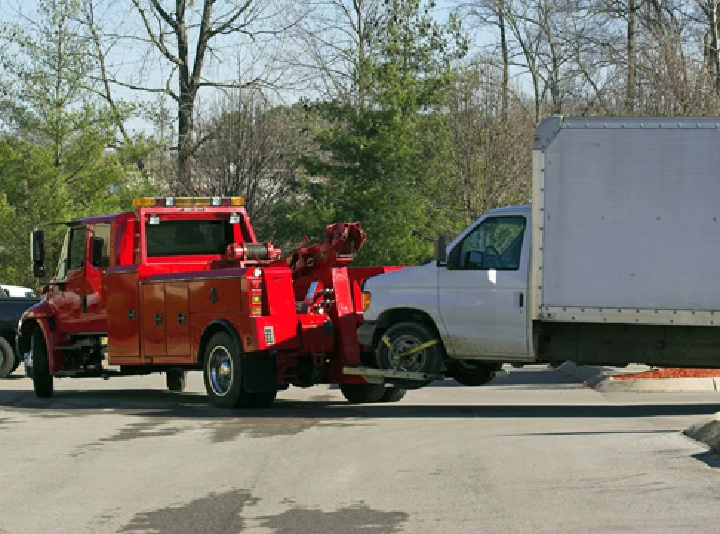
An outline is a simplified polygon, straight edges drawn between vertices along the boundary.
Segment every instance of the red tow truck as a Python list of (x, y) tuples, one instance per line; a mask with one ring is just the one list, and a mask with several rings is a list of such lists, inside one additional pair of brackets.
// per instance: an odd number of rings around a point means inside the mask
[[(363, 309), (361, 285), (366, 278), (401, 267), (350, 268), (346, 267), (367, 238), (359, 223), (338, 223), (327, 227), (326, 241), (307, 245), (284, 256), (271, 242), (258, 243), (241, 197), (165, 197), (134, 199), (134, 211), (66, 221), (67, 230), (55, 275), (45, 284), (41, 301), (24, 313), (18, 325), (17, 350), (23, 356), (37, 396), (52, 397), (54, 377), (104, 377), (165, 372), (169, 390), (183, 391), (187, 370), (202, 370), (209, 401), (221, 408), (258, 408), (270, 405), (278, 392), (291, 385), (305, 387), (323, 383), (337, 384), (349, 402), (388, 402), (400, 400), (405, 392), (375, 375), (373, 354), (359, 346), (357, 332)], [(31, 234), (34, 276), (45, 277), (44, 231), (38, 228)], [(439, 377), (411, 376), (417, 380)]]

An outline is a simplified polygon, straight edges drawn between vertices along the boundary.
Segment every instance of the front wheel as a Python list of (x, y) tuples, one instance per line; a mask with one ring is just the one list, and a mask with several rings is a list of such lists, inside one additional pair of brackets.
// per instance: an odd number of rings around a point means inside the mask
[(490, 382), (501, 368), (503, 364), (497, 363), (480, 362), (465, 360), (453, 360), (446, 365), (447, 369), (446, 373), (459, 383), (466, 386), (480, 386)]
[(47, 346), (43, 335), (39, 328), (36, 328), (32, 335), (31, 344), (32, 376), (34, 389), (37, 397), (42, 398), (48, 398), (52, 396), (53, 392), (53, 377), (50, 373)]
[[(377, 352), (378, 368), (383, 369), (430, 374), (440, 374), (442, 368), (444, 353), (442, 342), (437, 334), (424, 324), (412, 322), (401, 322), (392, 326), (383, 334), (378, 345)], [(393, 384), (402, 389), (417, 389), (427, 385), (430, 381), (403, 379), (393, 379)]]

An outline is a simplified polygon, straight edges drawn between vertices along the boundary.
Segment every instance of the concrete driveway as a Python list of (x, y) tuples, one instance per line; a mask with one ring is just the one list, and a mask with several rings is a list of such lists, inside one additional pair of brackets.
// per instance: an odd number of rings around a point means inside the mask
[(0, 425), (2, 497), (0, 501), (0, 533), (83, 532), (337, 534), (527, 532), (720, 532), (720, 464), (712, 452), (683, 436), (680, 431), (720, 410), (719, 393), (602, 393), (586, 388), (554, 370), (526, 367), (481, 388), (458, 387), (453, 381), (409, 393), (402, 402), (390, 405), (348, 405), (335, 388), (289, 389), (271, 409), (252, 412), (219, 410), (207, 405), (200, 373), (191, 373), (185, 394), (165, 392), (163, 375), (106, 380), (56, 380), (57, 395), (51, 400), (35, 399), (29, 379), (19, 377), (0, 381)]

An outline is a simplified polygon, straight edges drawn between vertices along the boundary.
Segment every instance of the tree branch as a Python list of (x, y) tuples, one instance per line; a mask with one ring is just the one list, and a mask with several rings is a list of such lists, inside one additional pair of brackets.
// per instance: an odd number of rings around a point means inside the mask
[(214, 0), (205, 0), (200, 27), (200, 34), (198, 40), (192, 73), (191, 77), (193, 86), (199, 87), (200, 78), (206, 50), (207, 50), (209, 41), (212, 37), (212, 33), (210, 27), (210, 22)]
[(242, 83), (232, 82), (219, 82), (203, 81), (198, 84), (198, 87), (210, 87), (232, 89), (243, 89), (257, 85), (261, 78), (256, 78), (249, 82)]
[(174, 29), (172, 30), (177, 30), (177, 21), (170, 17), (168, 13), (163, 9), (158, 0), (151, 0), (152, 5), (160, 16)]
[(219, 34), (223, 34), (231, 29), (235, 23), (248, 9), (252, 4), (254, 0), (247, 0), (241, 8), (229, 19), (224, 23), (220, 24), (218, 27), (213, 30), (210, 30), (208, 34), (208, 39), (209, 39)]
[(150, 88), (144, 87), (129, 83), (120, 81), (114, 78), (109, 78), (110, 83), (111, 83), (134, 90), (142, 91), (152, 93), (166, 94), (175, 100), (179, 102), (179, 97), (168, 87), (163, 89), (157, 88)]
[[(168, 60), (178, 65), (182, 64), (181, 60), (176, 56), (171, 53), (162, 40), (157, 37), (152, 29), (145, 10), (141, 7), (138, 0), (132, 0), (133, 3), (140, 15), (142, 19), (151, 41), (161, 52)], [(155, 5), (157, 0), (152, 0)]]

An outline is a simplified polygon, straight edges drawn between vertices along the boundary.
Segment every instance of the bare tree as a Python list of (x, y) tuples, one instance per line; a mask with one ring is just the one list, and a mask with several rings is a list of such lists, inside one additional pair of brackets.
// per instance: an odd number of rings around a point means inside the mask
[(705, 38), (704, 47), (704, 55), (706, 59), (709, 71), (714, 77), (714, 85), (716, 94), (720, 96), (720, 39), (719, 35), (720, 29), (720, 0), (698, 0), (698, 6), (706, 21), (708, 27)]
[(292, 108), (273, 107), (259, 90), (233, 91), (209, 109), (210, 119), (198, 120), (198, 128), (207, 141), (197, 151), (195, 162), (197, 177), (192, 188), (205, 194), (218, 195), (240, 195), (245, 197), (246, 207), (258, 231), (262, 230), (265, 235), (271, 235), (271, 224), (274, 213), (273, 207), (286, 199), (299, 173), (295, 156), (307, 148), (308, 139), (296, 126)]
[(450, 196), (448, 204), (459, 209), (465, 224), (473, 220), (486, 210), (503, 205), (528, 202), (530, 194), (530, 154), (527, 148), (533, 132), (533, 114), (527, 113), (519, 101), (510, 101), (506, 118), (502, 120), (502, 103), (498, 96), (502, 89), (502, 69), (489, 62), (479, 64), (463, 70), (450, 97), (448, 112), (449, 132), (453, 147), (452, 175), (456, 182), (446, 190)]
[(107, 57), (108, 52), (112, 45), (104, 43), (102, 31), (96, 11), (103, 0), (81, 0), (79, 7), (79, 17), (88, 32), (92, 45), (97, 73), (93, 78), (101, 86), (91, 85), (90, 89), (100, 96), (109, 106), (114, 121), (122, 137), (123, 142), (128, 146), (131, 142), (130, 136), (124, 123), (126, 119), (117, 101), (114, 97), (108, 72)]
[(173, 100), (177, 108), (177, 178), (173, 188), (180, 193), (192, 193), (191, 159), (205, 140), (198, 134), (195, 124), (195, 105), (200, 90), (204, 88), (231, 89), (242, 88), (269, 82), (257, 76), (251, 79), (238, 80), (236, 76), (230, 76), (225, 80), (212, 80), (205, 72), (209, 58), (219, 58), (221, 49), (231, 36), (256, 38), (262, 35), (278, 35), (288, 27), (280, 21), (283, 10), (269, 0), (203, 0), (199, 2), (184, 0), (167, 1), (159, 0), (130, 0), (144, 32), (131, 39), (149, 46), (165, 64), (171, 66), (171, 73), (164, 86), (152, 86), (140, 83), (132, 83), (115, 75), (111, 78), (112, 82), (131, 89), (165, 95)]
[(461, 11), (472, 17), (477, 18), (481, 26), (492, 26), (497, 27), (499, 43), (493, 43), (493, 47), (499, 47), (500, 53), (500, 67), (502, 72), (501, 85), (501, 117), (506, 121), (509, 103), (510, 89), (511, 46), (509, 33), (507, 27), (508, 9), (512, 0), (479, 0), (468, 2), (461, 2), (458, 7)]
[(338, 99), (354, 105), (361, 110), (367, 105), (368, 91), (368, 62), (372, 53), (373, 36), (378, 30), (381, 18), (381, 0), (323, 0), (314, 6), (312, 13), (304, 19), (297, 29), (302, 52), (295, 62), (294, 67), (306, 72), (309, 78), (325, 97)]

